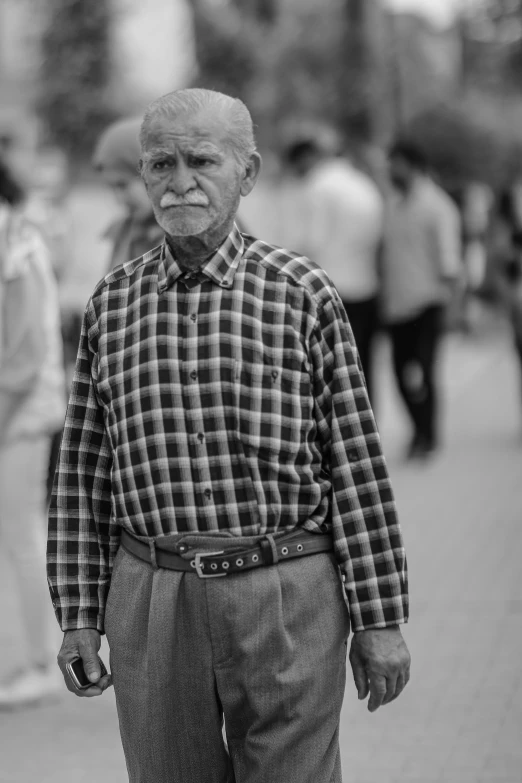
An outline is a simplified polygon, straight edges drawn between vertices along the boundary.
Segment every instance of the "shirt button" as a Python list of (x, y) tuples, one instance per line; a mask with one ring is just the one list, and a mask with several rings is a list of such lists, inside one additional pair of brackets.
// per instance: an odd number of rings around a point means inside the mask
[(278, 376), (278, 372), (277, 370), (273, 370), (272, 373), (272, 377), (274, 381), (276, 380)]
[(196, 322), (197, 318), (197, 314), (196, 313), (192, 313), (190, 316), (191, 320), (194, 322)]
[(203, 433), (198, 433), (197, 437), (200, 443), (203, 443), (205, 439), (205, 437)]
[(355, 451), (350, 451), (348, 454), (348, 460), (353, 463), (358, 461), (359, 460), (359, 456), (357, 452)]
[(194, 369), (190, 374), (191, 379), (196, 380), (197, 378), (197, 373)]
[(206, 490), (205, 488), (204, 494), (207, 499), (210, 499), (212, 494), (211, 490), (207, 488)]

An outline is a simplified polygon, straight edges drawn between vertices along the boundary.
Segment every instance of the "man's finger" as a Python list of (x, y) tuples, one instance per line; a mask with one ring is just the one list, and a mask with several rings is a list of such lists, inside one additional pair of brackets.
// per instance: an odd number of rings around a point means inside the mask
[(368, 704), (368, 709), (371, 713), (375, 711), (382, 705), (387, 692), (387, 681), (385, 677), (374, 673), (370, 673), (369, 680), (369, 684), (370, 698)]
[(94, 644), (89, 644), (83, 643), (79, 645), (79, 653), (82, 660), (83, 668), (87, 677), (91, 682), (96, 683), (100, 680), (101, 674), (101, 669), (96, 647)]
[(388, 698), (388, 691), (383, 704), (388, 704), (396, 699), (400, 694), (404, 688), (406, 684), (406, 679), (404, 673), (400, 673), (396, 680), (394, 690)]
[(381, 705), (385, 705), (391, 702), (395, 697), (396, 690), (399, 677), (399, 674), (389, 674), (386, 679), (386, 693), (384, 698)]
[(76, 691), (79, 696), (88, 698), (95, 697), (102, 695), (103, 691), (98, 684), (82, 690)]
[(393, 695), (391, 701), (395, 700), (402, 692), (406, 686), (410, 678), (410, 671), (409, 666), (405, 671), (401, 672), (397, 680), (394, 697)]
[(103, 691), (107, 689), (112, 686), (112, 676), (109, 674), (105, 675), (104, 675), (96, 685)]
[(350, 662), (352, 669), (353, 676), (358, 695), (359, 700), (363, 700), (368, 696), (369, 690), (369, 685), (366, 671), (359, 658), (351, 655)]

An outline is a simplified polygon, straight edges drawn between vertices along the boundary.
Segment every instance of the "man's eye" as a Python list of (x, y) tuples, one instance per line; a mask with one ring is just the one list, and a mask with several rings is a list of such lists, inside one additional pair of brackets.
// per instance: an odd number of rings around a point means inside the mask
[(171, 165), (171, 161), (169, 160), (159, 160), (152, 163), (152, 169), (156, 171), (160, 171), (163, 170)]
[(209, 158), (197, 157), (191, 157), (189, 162), (192, 167), (199, 168), (203, 168), (206, 166), (211, 165), (213, 161)]

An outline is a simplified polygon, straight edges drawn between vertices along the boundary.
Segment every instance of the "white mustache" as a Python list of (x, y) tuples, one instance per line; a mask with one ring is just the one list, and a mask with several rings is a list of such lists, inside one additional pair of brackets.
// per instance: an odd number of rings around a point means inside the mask
[(204, 193), (196, 190), (197, 191), (190, 191), (182, 197), (172, 192), (165, 193), (161, 199), (159, 207), (164, 208), (190, 205), (201, 206), (208, 206), (208, 199)]

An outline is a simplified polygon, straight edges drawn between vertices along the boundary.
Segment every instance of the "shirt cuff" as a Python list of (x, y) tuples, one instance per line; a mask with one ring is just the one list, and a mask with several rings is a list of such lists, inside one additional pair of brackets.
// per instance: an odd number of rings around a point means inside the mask
[(367, 623), (363, 626), (359, 627), (353, 627), (352, 630), (355, 633), (363, 631), (372, 630), (376, 630), (394, 627), (408, 623), (409, 618), (405, 616), (400, 619), (393, 621), (387, 621), (371, 623)]
[(97, 630), (101, 635), (105, 634), (104, 624), (103, 619), (95, 615), (85, 617), (82, 612), (82, 617), (75, 620), (70, 619), (59, 621), (60, 626), (63, 632), (75, 630), (88, 629), (88, 628)]
[(97, 630), (102, 636), (105, 632), (104, 625), (104, 614), (96, 607), (79, 609), (75, 607), (68, 608), (62, 607), (58, 601), (53, 600), (53, 606), (58, 623), (63, 632), (75, 630), (87, 629), (88, 628)]
[(343, 584), (350, 616), (351, 627), (353, 632), (387, 628), (407, 623), (409, 619), (409, 599), (407, 589), (407, 581), (399, 580), (399, 584), (391, 585), (380, 583), (380, 595), (369, 596), (367, 590), (361, 586), (359, 593), (347, 590), (343, 574)]

